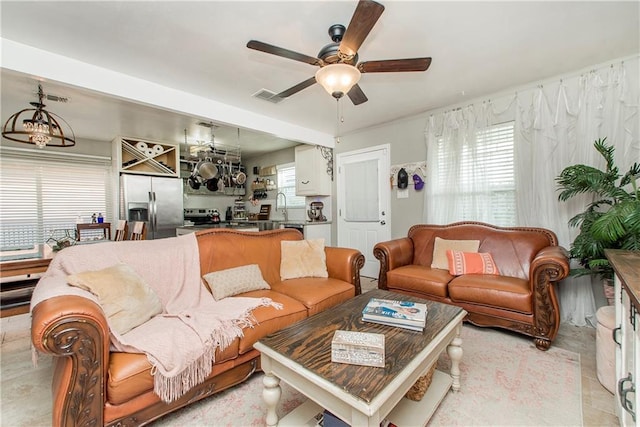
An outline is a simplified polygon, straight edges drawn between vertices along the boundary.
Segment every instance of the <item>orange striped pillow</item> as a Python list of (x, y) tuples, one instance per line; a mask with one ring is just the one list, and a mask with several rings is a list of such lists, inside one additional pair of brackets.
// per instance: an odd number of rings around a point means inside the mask
[(449, 272), (452, 275), (476, 274), (500, 275), (499, 271), (490, 253), (474, 253), (451, 250), (447, 250), (446, 253), (448, 262)]

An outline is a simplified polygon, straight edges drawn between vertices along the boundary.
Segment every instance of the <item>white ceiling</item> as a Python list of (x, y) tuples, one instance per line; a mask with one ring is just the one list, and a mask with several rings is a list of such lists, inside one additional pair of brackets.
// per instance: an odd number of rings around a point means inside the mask
[[(171, 1), (115, 2), (1, 1), (1, 38), (44, 50), (278, 120), (334, 136), (336, 131), (336, 102), (317, 84), (276, 105), (251, 96), (262, 88), (278, 93), (312, 76), (317, 67), (245, 48), (251, 38), (312, 56), (331, 41), (326, 30), (337, 22), (348, 26), (356, 1)], [(346, 98), (341, 101), (344, 119), (342, 134), (445, 106), (458, 104), (491, 93), (575, 71), (594, 64), (639, 53), (640, 2), (548, 1), (530, 2), (386, 1), (384, 13), (359, 50), (360, 61), (430, 56), (434, 59), (428, 72), (364, 74), (359, 84), (370, 100), (356, 107)], [(2, 121), (34, 99), (35, 79), (41, 79), (46, 93), (70, 97), (69, 104), (47, 103), (49, 109), (70, 123), (77, 137), (104, 140), (123, 135), (182, 142), (187, 127), (189, 140), (210, 139), (209, 130), (196, 125), (197, 121), (216, 121), (216, 117), (184, 115), (77, 87), (6, 69), (2, 67)], [(256, 141), (255, 134), (242, 129), (239, 141), (259, 149), (272, 150), (289, 144), (276, 137)], [(232, 145), (238, 143), (237, 129), (224, 127), (216, 129), (216, 139)]]

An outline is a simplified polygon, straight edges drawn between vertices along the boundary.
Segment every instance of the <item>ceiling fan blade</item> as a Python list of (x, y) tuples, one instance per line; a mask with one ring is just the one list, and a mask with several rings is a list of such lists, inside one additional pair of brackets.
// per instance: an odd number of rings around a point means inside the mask
[(315, 76), (314, 76), (276, 95), (274, 96), (281, 98), (286, 98), (312, 85), (316, 83), (316, 81)]
[(427, 71), (431, 63), (431, 57), (427, 57), (425, 58), (399, 59), (389, 60), (370, 61), (358, 63), (357, 66), (358, 70), (362, 73), (393, 72)]
[(381, 15), (384, 10), (384, 6), (371, 0), (360, 0), (342, 39), (339, 48), (340, 53), (348, 57), (354, 56), (369, 33)]
[(250, 40), (247, 44), (248, 48), (271, 54), (298, 61), (310, 64), (311, 65), (322, 66), (323, 64), (320, 59), (303, 54), (255, 40)]
[(358, 84), (355, 84), (347, 94), (348, 96), (351, 100), (354, 105), (359, 105), (367, 101), (368, 101), (368, 99)]

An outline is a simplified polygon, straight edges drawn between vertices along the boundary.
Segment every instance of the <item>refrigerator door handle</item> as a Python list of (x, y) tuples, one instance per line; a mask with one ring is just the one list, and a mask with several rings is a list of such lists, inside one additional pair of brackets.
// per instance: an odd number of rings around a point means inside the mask
[(150, 192), (148, 193), (149, 199), (149, 230), (152, 234), (153, 233), (155, 229), (156, 208), (155, 201), (155, 194), (154, 192)]
[(158, 218), (157, 210), (157, 206), (156, 195), (155, 190), (153, 193), (152, 191), (153, 197), (153, 205), (154, 209), (153, 222), (153, 228), (154, 234), (156, 233), (158, 229), (157, 226), (157, 216)]

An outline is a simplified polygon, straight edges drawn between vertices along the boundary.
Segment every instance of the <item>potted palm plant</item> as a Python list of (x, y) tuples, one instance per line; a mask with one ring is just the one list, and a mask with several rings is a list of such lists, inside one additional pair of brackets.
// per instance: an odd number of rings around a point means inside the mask
[(634, 163), (622, 176), (614, 161), (614, 147), (606, 144), (606, 138), (595, 141), (594, 146), (606, 161), (606, 167), (604, 171), (591, 166), (580, 164), (566, 167), (556, 179), (560, 192), (558, 197), (560, 201), (566, 201), (580, 194), (589, 194), (593, 196), (593, 201), (587, 205), (585, 210), (569, 220), (569, 226), (579, 227), (579, 233), (570, 246), (570, 257), (578, 261), (580, 268), (572, 269), (571, 274), (575, 276), (590, 275), (599, 276), (609, 282), (613, 279), (613, 270), (604, 253), (605, 249), (640, 250), (640, 193), (636, 181), (640, 176), (640, 164)]

